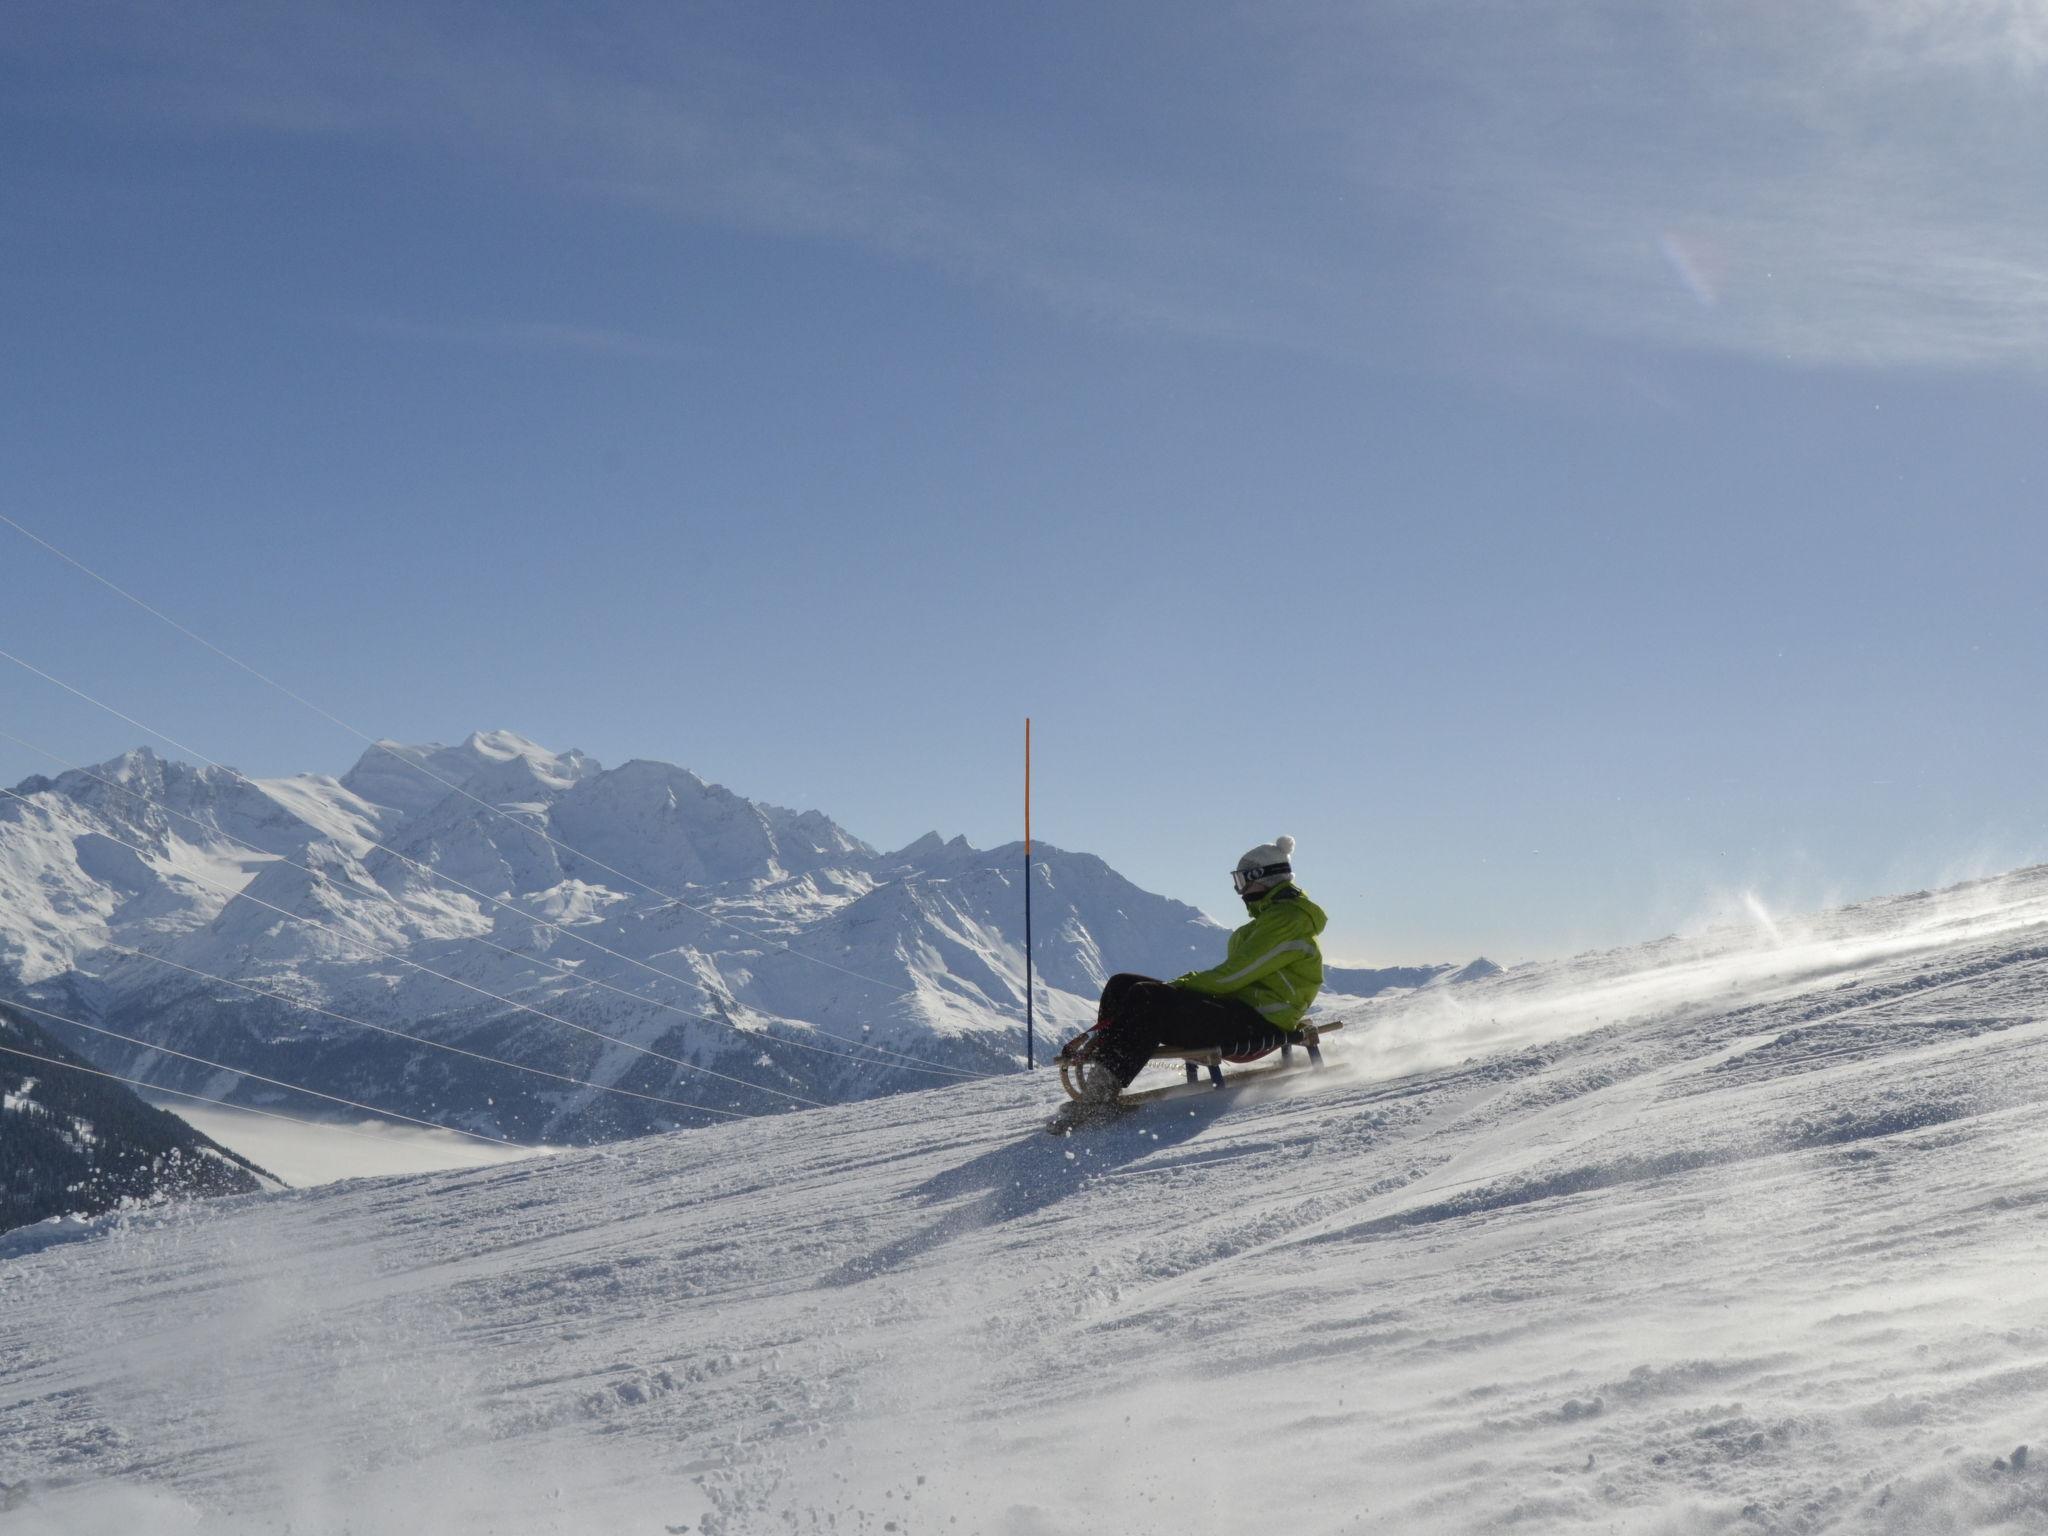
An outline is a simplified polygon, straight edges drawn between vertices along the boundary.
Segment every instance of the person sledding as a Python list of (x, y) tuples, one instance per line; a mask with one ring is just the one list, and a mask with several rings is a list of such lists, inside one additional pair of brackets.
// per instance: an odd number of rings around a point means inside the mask
[(1112, 976), (1103, 989), (1096, 1025), (1062, 1047), (1062, 1058), (1077, 1063), (1083, 1104), (1109, 1108), (1157, 1052), (1219, 1049), (1225, 1058), (1249, 1057), (1288, 1043), (1299, 1034), (1303, 1019), (1322, 985), (1323, 971), (1318, 939), (1327, 917), (1294, 882), (1290, 861), (1295, 840), (1285, 836), (1245, 852), (1231, 875), (1250, 919), (1232, 933), (1223, 963), (1167, 981), (1126, 973)]

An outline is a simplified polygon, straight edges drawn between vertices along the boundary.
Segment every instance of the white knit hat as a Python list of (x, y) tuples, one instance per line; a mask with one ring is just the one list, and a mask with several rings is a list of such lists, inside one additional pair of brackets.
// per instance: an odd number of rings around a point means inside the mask
[(1292, 875), (1290, 859), (1296, 845), (1293, 837), (1284, 835), (1270, 843), (1256, 846), (1242, 855), (1233, 873), (1233, 882), (1240, 896), (1255, 894), (1287, 881)]

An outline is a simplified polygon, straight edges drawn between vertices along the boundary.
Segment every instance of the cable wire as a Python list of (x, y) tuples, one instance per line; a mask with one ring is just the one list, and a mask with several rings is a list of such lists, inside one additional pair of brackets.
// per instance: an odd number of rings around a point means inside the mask
[[(341, 1123), (316, 1121), (150, 1083), (146, 1081), (82, 1064), (49, 1057), (10, 1046), (0, 1045), (0, 1052), (146, 1089), (153, 1093), (170, 1095), (216, 1106), (237, 1113), (266, 1117), (325, 1132), (341, 1132), (380, 1142), (385, 1140), (375, 1133)], [(546, 1152), (548, 1148), (519, 1146), (519, 1150), (535, 1154)], [(471, 1135), (454, 1127), (438, 1127), (452, 1134)], [(266, 1176), (289, 1187), (279, 1176), (264, 1170)]]
[(101, 948), (149, 961), (198, 978), (230, 986), (285, 1005), (300, 1008), (345, 1023), (463, 1057), (597, 1091), (683, 1109), (732, 1118), (749, 1118), (741, 1112), (705, 1106), (560, 1074), (528, 1064), (511, 1061), (356, 1018), (292, 996), (194, 968), (147, 951), (111, 942)]
[(304, 1094), (372, 1114), (405, 1121), (432, 1129), (442, 1130), (505, 1146), (520, 1147), (516, 1142), (373, 1106), (216, 1062), (101, 1027), (65, 1017), (25, 1003), (10, 1001), (6, 1006), (76, 1028), (107, 1036), (166, 1055), (275, 1087)]

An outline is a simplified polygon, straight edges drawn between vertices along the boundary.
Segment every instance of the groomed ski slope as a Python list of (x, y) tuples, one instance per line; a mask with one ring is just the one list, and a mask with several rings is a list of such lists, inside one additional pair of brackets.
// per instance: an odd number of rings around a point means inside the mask
[(992, 1532), (2037, 1532), (2048, 1529), (2048, 871), (1541, 967), (1362, 1007), (1327, 1072), (1152, 1110), (1064, 1143), (1036, 1130), (1057, 1088), (1043, 1072), (463, 1172), (342, 1184), (143, 1218), (37, 1251), (33, 1233), (0, 1247), (0, 1479), (32, 1488), (0, 1528), (15, 1532)]

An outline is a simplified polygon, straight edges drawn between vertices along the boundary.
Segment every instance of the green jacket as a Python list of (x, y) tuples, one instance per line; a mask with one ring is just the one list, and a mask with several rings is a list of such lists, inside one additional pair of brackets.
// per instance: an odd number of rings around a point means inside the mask
[(1323, 983), (1323, 968), (1317, 937), (1326, 926), (1326, 914), (1289, 881), (1247, 903), (1251, 920), (1231, 933), (1225, 960), (1217, 967), (1176, 977), (1171, 985), (1210, 995), (1235, 997), (1252, 1006), (1270, 1022), (1289, 1031), (1296, 1030)]

